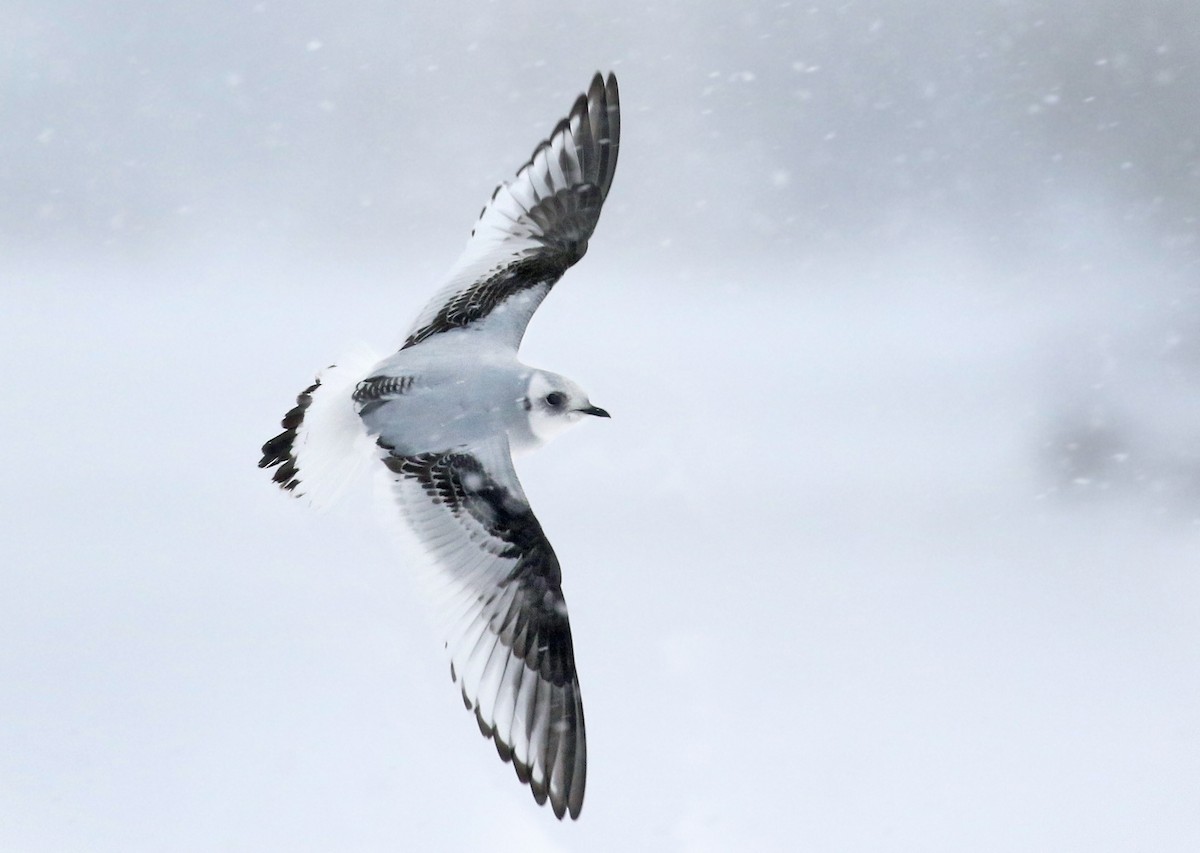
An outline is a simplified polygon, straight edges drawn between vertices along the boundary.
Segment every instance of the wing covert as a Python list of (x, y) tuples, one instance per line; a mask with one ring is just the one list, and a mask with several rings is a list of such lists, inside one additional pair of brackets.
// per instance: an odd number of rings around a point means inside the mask
[(584, 255), (612, 181), (619, 147), (619, 94), (614, 74), (605, 79), (597, 72), (586, 94), (578, 97), (569, 114), (536, 149), (512, 181), (500, 184), (479, 217), (467, 246), (442, 288), (432, 297), (408, 333), (404, 346), (409, 347), (439, 333), (469, 327), (489, 330), (517, 349), (531, 315), (557, 280)]

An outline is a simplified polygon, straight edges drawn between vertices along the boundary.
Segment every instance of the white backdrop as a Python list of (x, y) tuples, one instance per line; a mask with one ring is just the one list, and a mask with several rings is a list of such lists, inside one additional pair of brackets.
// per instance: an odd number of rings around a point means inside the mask
[[(76, 3), (65, 9), (11, 0), (0, 5), (0, 348), (8, 400), (0, 436), (0, 849), (17, 851), (730, 850), (1193, 850), (1200, 847), (1200, 321), (1196, 93), (1200, 80), (1200, 12), (1184, 1), (1133, 14), (1124, 3), (896, 4), (613, 4), (485, 3), (420, 14), (386, 3)], [(588, 254), (539, 310), (522, 350), (527, 361), (576, 377), (612, 415), (517, 463), (531, 500), (562, 561), (588, 721), (590, 782), (582, 819), (562, 825), (532, 801), (465, 713), (402, 562), (379, 535), (368, 484), (324, 515), (285, 498), (255, 466), (259, 447), (315, 371), (361, 341), (391, 348), (456, 255), (492, 186), (516, 170), (598, 68), (620, 75), (624, 141), (613, 191)]]

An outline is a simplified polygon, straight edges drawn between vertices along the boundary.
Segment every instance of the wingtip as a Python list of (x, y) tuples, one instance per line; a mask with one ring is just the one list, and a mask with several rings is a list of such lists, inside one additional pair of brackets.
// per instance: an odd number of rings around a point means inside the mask
[(612, 71), (604, 72), (597, 70), (593, 75), (589, 84), (587, 93), (589, 97), (597, 97), (602, 94), (610, 100), (618, 95), (619, 91), (616, 73)]
[(606, 74), (596, 70), (589, 84), (586, 95), (587, 100), (594, 102), (604, 100), (610, 110), (616, 108), (619, 103), (619, 88), (615, 72), (610, 71)]
[(605, 90), (605, 79), (603, 75), (600, 71), (596, 71), (593, 76), (589, 84), (587, 95), (588, 99), (594, 99), (600, 96)]

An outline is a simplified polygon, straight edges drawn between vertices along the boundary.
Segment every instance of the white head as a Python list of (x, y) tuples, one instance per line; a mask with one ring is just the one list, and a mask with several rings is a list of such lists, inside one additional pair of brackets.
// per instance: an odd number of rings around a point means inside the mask
[(609, 418), (608, 412), (591, 404), (586, 393), (579, 385), (565, 377), (545, 371), (535, 370), (531, 373), (525, 396), (521, 402), (529, 417), (529, 428), (536, 443), (540, 444), (548, 441), (587, 415)]

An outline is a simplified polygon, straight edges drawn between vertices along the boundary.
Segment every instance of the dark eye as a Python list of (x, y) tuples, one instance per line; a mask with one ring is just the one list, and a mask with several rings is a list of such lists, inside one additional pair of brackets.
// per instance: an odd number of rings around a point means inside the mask
[(545, 401), (551, 408), (558, 408), (564, 405), (567, 399), (564, 393), (558, 391), (554, 391), (545, 396)]

